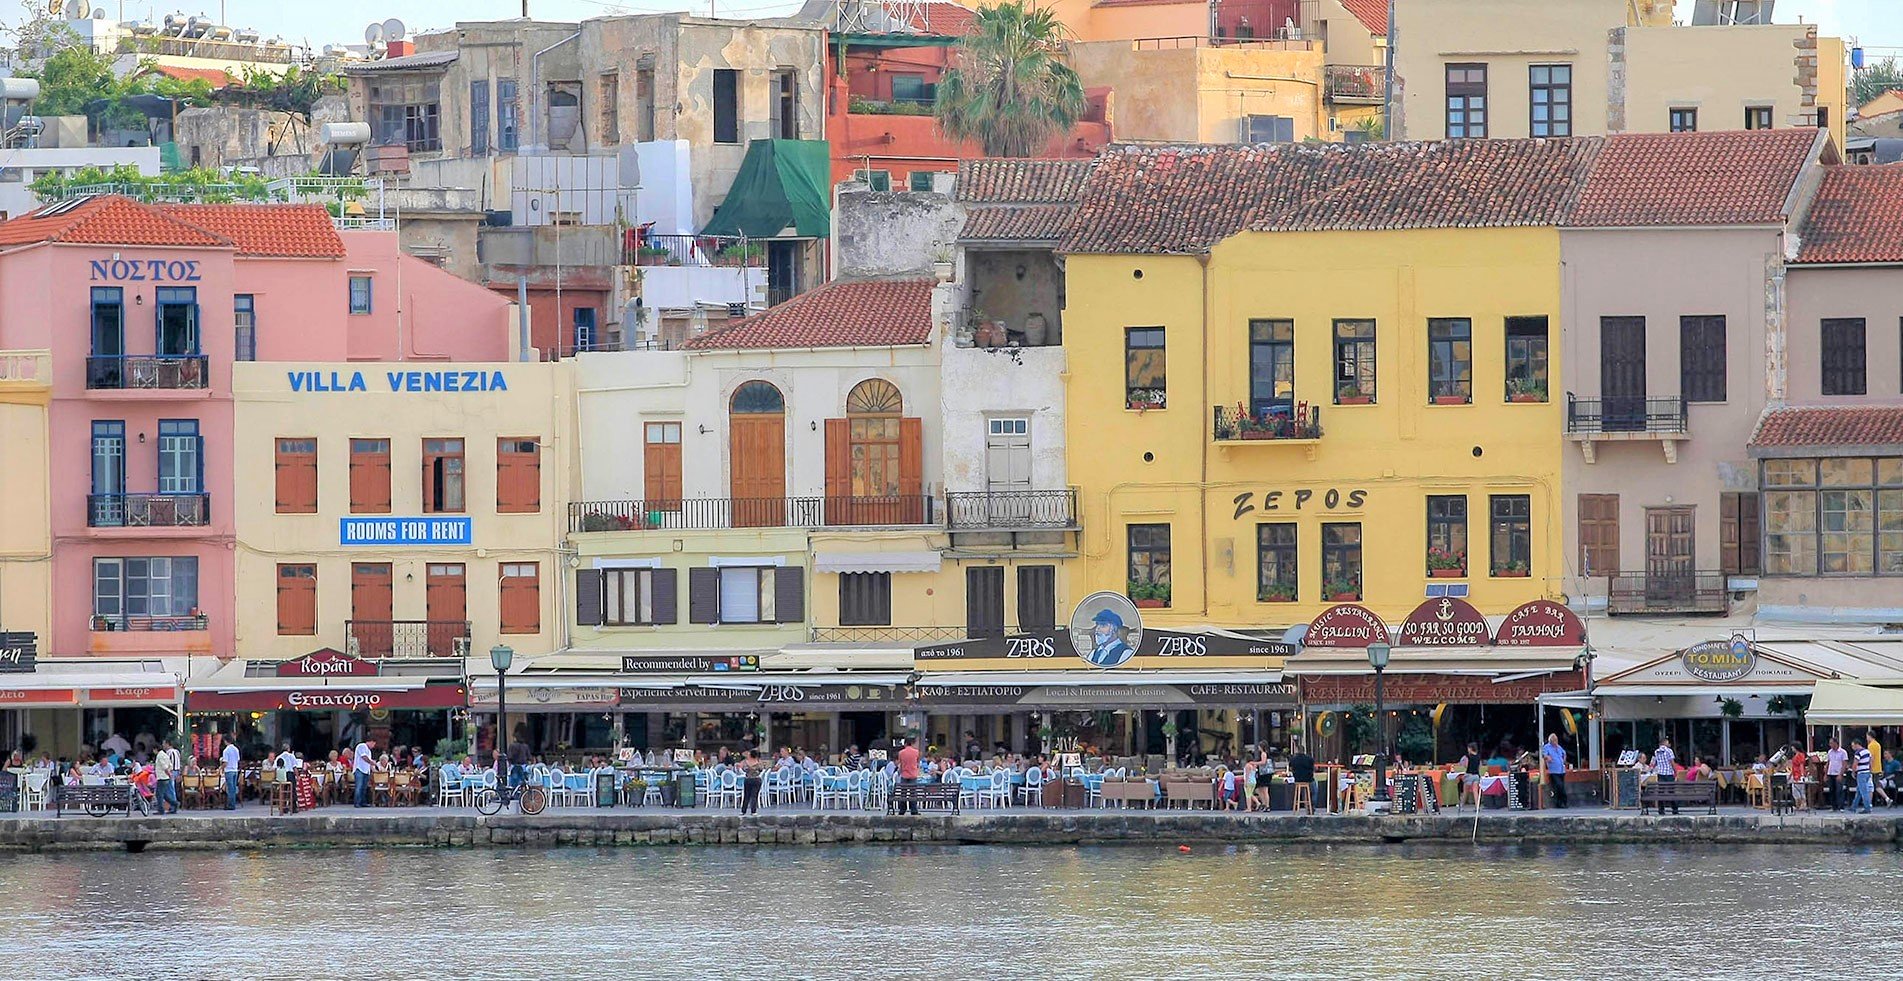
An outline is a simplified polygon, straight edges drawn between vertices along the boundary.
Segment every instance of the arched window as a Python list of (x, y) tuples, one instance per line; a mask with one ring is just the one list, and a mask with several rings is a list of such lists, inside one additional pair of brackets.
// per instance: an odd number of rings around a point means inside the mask
[(846, 400), (846, 411), (848, 415), (879, 415), (883, 414), (898, 415), (902, 410), (902, 397), (896, 386), (884, 379), (875, 378), (862, 381), (852, 389)]
[(735, 414), (783, 414), (785, 410), (784, 400), (780, 391), (772, 384), (762, 381), (750, 381), (743, 384), (735, 391), (731, 401), (731, 411)]
[(902, 493), (900, 466), (900, 417), (902, 398), (896, 386), (882, 378), (864, 380), (852, 389), (846, 400), (849, 433), (850, 473), (850, 494), (856, 498), (895, 498)]

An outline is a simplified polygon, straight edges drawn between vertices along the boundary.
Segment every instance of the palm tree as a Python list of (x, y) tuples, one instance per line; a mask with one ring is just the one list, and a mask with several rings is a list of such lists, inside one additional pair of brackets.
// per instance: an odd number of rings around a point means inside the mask
[(937, 89), (936, 114), (942, 129), (950, 138), (980, 142), (987, 157), (1028, 157), (1040, 153), (1052, 139), (1066, 132), (1084, 114), (1085, 98), (1079, 78), (1064, 60), (1068, 29), (1047, 9), (1027, 7), (1021, 0), (1011, 0), (976, 11), (973, 29), (959, 45), (956, 67), (945, 73)]

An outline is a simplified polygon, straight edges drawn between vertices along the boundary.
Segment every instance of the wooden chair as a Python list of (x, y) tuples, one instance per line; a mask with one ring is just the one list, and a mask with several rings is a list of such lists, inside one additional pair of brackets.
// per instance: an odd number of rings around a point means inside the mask
[(1313, 782), (1295, 782), (1293, 786), (1291, 801), (1293, 812), (1305, 812), (1311, 815), (1315, 813), (1313, 798)]
[(278, 779), (278, 771), (267, 767), (259, 772), (256, 782), (256, 794), (258, 799), (270, 805), (274, 803), (274, 798), (276, 787), (283, 782)]
[(293, 813), (296, 809), (296, 778), (276, 779), (269, 782), (270, 792), (270, 813), (274, 814)]
[(181, 805), (181, 809), (194, 809), (200, 806), (200, 787), (198, 774), (180, 774), (177, 779)]
[(1754, 772), (1746, 775), (1745, 786), (1746, 805), (1760, 809), (1768, 809), (1770, 805), (1768, 789), (1763, 774)]
[(417, 798), (417, 791), (414, 774), (409, 772), (399, 772), (392, 775), (390, 792), (396, 804), (406, 806), (415, 805)]
[(377, 805), (380, 801), (382, 805), (387, 806), (392, 803), (392, 775), (388, 772), (372, 772), (371, 777), (370, 797), (372, 806)]

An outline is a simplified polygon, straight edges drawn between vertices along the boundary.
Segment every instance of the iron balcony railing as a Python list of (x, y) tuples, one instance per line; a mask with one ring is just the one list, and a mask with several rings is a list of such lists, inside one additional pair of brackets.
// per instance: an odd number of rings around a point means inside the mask
[(209, 524), (209, 496), (204, 493), (119, 493), (88, 495), (88, 526), (95, 528), (140, 527), (197, 527)]
[(200, 631), (208, 630), (208, 618), (202, 614), (192, 614), (173, 616), (137, 615), (122, 614), (118, 615), (96, 615), (91, 618), (90, 629), (94, 632)]
[(1727, 576), (1721, 571), (1696, 571), (1692, 572), (1656, 574), (1641, 572), (1621, 572), (1608, 576), (1608, 611), (1615, 614), (1726, 613), (1728, 608)]
[(971, 635), (965, 626), (815, 626), (810, 629), (811, 641), (817, 643), (885, 643), (925, 644), (954, 642), (966, 639)]
[(413, 658), (454, 656), (459, 653), (458, 640), (467, 640), (471, 635), (470, 622), (461, 620), (365, 620), (354, 619), (345, 621), (347, 649), (362, 658)]
[(1346, 104), (1378, 104), (1384, 101), (1385, 79), (1385, 69), (1381, 66), (1343, 65), (1325, 66), (1325, 94), (1329, 101)]
[(1218, 441), (1255, 440), (1314, 440), (1323, 436), (1319, 420), (1320, 407), (1302, 403), (1293, 410), (1263, 410), (1250, 414), (1240, 405), (1218, 405), (1213, 407), (1212, 438)]
[(709, 530), (754, 527), (828, 527), (906, 525), (929, 525), (937, 523), (935, 500), (930, 494), (871, 497), (697, 498), (670, 500), (573, 501), (569, 506), (569, 531), (592, 532), (636, 530)]
[(136, 389), (171, 390), (201, 390), (208, 386), (208, 357), (203, 355), (110, 355), (87, 357), (87, 388), (97, 390)]
[(766, 264), (766, 242), (760, 241), (750, 242), (742, 237), (663, 234), (630, 236), (624, 244), (623, 264), (642, 266), (733, 267), (763, 268)]
[(1075, 527), (1077, 519), (1076, 496), (1074, 490), (1056, 490), (950, 492), (946, 493), (946, 517), (951, 530), (977, 530), (1066, 529)]
[(1657, 398), (1629, 397), (1609, 397), (1583, 400), (1567, 392), (1566, 432), (1570, 434), (1591, 435), (1630, 433), (1644, 433), (1664, 435), (1684, 435), (1688, 433), (1688, 417), (1687, 400), (1681, 396)]

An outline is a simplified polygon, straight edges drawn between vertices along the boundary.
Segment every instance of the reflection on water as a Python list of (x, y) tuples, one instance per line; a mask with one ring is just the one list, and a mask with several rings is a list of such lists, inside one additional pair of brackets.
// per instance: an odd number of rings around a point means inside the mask
[[(0, 855), (0, 976), (475, 978), (728, 977), (1274, 976), (1282, 978), (1444, 976), (1841, 977), (1890, 977), (1903, 952), (1894, 896), (1903, 857), (1891, 850), (1618, 847), (1364, 848), (1205, 846), (1186, 856), (1173, 849), (992, 847), (535, 850)], [(900, 970), (880, 953), (902, 936), (932, 960)], [(1855, 947), (1826, 946), (1825, 934), (1854, 928)]]

